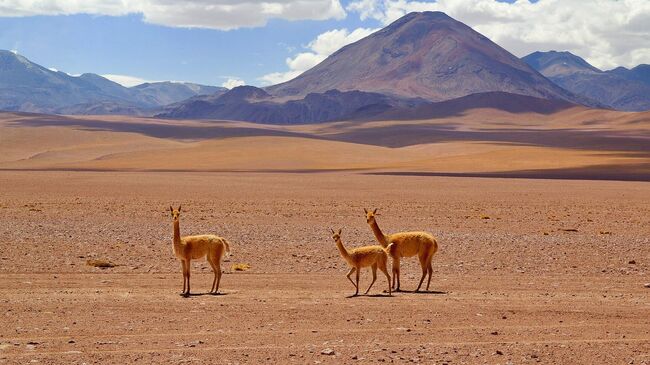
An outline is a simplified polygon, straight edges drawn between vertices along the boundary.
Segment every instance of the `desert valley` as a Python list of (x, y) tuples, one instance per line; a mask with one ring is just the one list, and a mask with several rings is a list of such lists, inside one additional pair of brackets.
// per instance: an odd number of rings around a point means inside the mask
[[(540, 51), (519, 59), (468, 26), (440, 12), (409, 13), (382, 29), (337, 51), (316, 66), (290, 81), (265, 87), (243, 86), (228, 89), (195, 84), (154, 83), (126, 88), (93, 74), (73, 76), (47, 69), (9, 51), (0, 55), (0, 188), (0, 364), (27, 363), (246, 363), (609, 364), (650, 364), (650, 103), (648, 65), (602, 72), (574, 54)], [(378, 208), (377, 220), (385, 232), (428, 231), (440, 245), (432, 261), (431, 289), (415, 292), (421, 273), (417, 257), (401, 259), (401, 291), (388, 295), (382, 273), (368, 295), (356, 296), (331, 231), (341, 229), (346, 248), (377, 244), (363, 211)], [(213, 271), (205, 260), (192, 261), (192, 295), (181, 297), (181, 266), (172, 249), (172, 218), (168, 207), (182, 204), (181, 235), (215, 234), (229, 239), (232, 253), (220, 264), (224, 273), (218, 295), (208, 295)], [(367, 268), (361, 272), (361, 293), (369, 286), (371, 274)]]

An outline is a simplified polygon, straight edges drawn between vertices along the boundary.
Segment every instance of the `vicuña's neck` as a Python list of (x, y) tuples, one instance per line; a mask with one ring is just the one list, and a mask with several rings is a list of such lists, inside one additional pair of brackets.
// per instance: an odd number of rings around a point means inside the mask
[(173, 243), (176, 244), (180, 243), (180, 231), (179, 220), (174, 220), (173, 225)]
[(385, 236), (379, 227), (375, 219), (370, 225), (373, 232), (377, 240), (383, 247), (387, 247), (388, 245), (387, 241)]
[(345, 247), (344, 247), (341, 239), (338, 239), (336, 242), (337, 247), (339, 250), (342, 256), (345, 260), (350, 261), (351, 259), (351, 258), (348, 252)]

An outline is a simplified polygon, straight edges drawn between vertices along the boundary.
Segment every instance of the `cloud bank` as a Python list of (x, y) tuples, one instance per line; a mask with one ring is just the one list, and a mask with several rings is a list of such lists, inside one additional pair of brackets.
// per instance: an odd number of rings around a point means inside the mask
[(228, 89), (232, 89), (232, 88), (245, 85), (245, 82), (242, 80), (238, 78), (229, 78), (224, 82), (223, 82), (221, 86), (226, 88)]
[(175, 27), (206, 28), (228, 30), (246, 27), (264, 26), (269, 19), (304, 20), (342, 19), (347, 15), (339, 0), (269, 0), (265, 1), (249, 0), (90, 0), (79, 1), (63, 0), (2, 0), (0, 4), (0, 16), (13, 17), (44, 15), (60, 15), (85, 14), (119, 16), (130, 14), (142, 14), (144, 20), (149, 23)]
[(130, 87), (138, 85), (149, 82), (154, 82), (156, 81), (147, 80), (137, 77), (125, 75), (109, 74), (103, 74), (99, 75), (107, 79), (122, 85), (126, 87)]
[(286, 63), (289, 69), (288, 71), (271, 73), (263, 76), (260, 79), (264, 85), (271, 85), (287, 81), (292, 79), (326, 59), (329, 55), (346, 45), (357, 41), (369, 35), (379, 29), (359, 28), (350, 32), (346, 29), (336, 29), (320, 34), (305, 47), (309, 51), (300, 53), (293, 57), (286, 59)]
[(439, 0), (435, 2), (400, 0), (354, 0), (347, 6), (347, 10), (358, 14), (361, 19), (375, 19), (386, 25), (409, 12), (432, 10), (442, 11), (472, 27), (509, 51), (520, 57), (535, 51), (566, 50), (584, 58), (593, 65), (602, 69), (609, 69), (620, 65), (631, 67), (643, 63), (650, 63), (650, 0), (595, 0), (586, 2), (582, 0), (543, 0), (533, 3), (527, 0), (518, 0), (511, 4), (492, 0)]

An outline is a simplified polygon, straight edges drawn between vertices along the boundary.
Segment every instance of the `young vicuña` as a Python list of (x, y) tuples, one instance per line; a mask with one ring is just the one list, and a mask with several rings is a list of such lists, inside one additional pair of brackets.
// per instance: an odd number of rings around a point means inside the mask
[[(387, 269), (388, 256), (386, 250), (382, 247), (377, 245), (360, 247), (348, 250), (344, 247), (341, 238), (342, 228), (336, 232), (330, 228), (333, 235), (332, 237), (336, 243), (341, 255), (351, 268), (346, 276), (355, 287), (356, 290), (354, 296), (357, 296), (359, 291), (359, 281), (361, 268), (370, 266), (372, 270), (373, 279), (365, 294), (367, 294), (375, 282), (377, 277), (376, 272), (378, 267), (386, 276), (388, 283), (388, 294), (392, 296), (391, 287), (390, 276)], [(356, 284), (350, 277), (356, 270)]]

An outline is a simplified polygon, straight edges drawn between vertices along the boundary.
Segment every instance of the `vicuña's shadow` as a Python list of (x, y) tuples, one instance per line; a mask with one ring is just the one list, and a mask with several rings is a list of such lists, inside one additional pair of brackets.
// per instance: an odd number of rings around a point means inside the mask
[(352, 295), (346, 296), (346, 298), (365, 297), (375, 297), (388, 298), (392, 297), (386, 293), (384, 294), (364, 294)]
[(411, 290), (405, 290), (401, 289), (398, 291), (393, 291), (393, 293), (400, 293), (419, 294), (438, 295), (447, 295), (448, 293), (444, 291), (434, 291), (436, 290), (430, 291), (423, 290), (419, 291)]
[(210, 296), (221, 296), (228, 295), (228, 293), (220, 292), (216, 293), (191, 293), (188, 295), (183, 294), (179, 294), (179, 296), (187, 298), (191, 297)]

